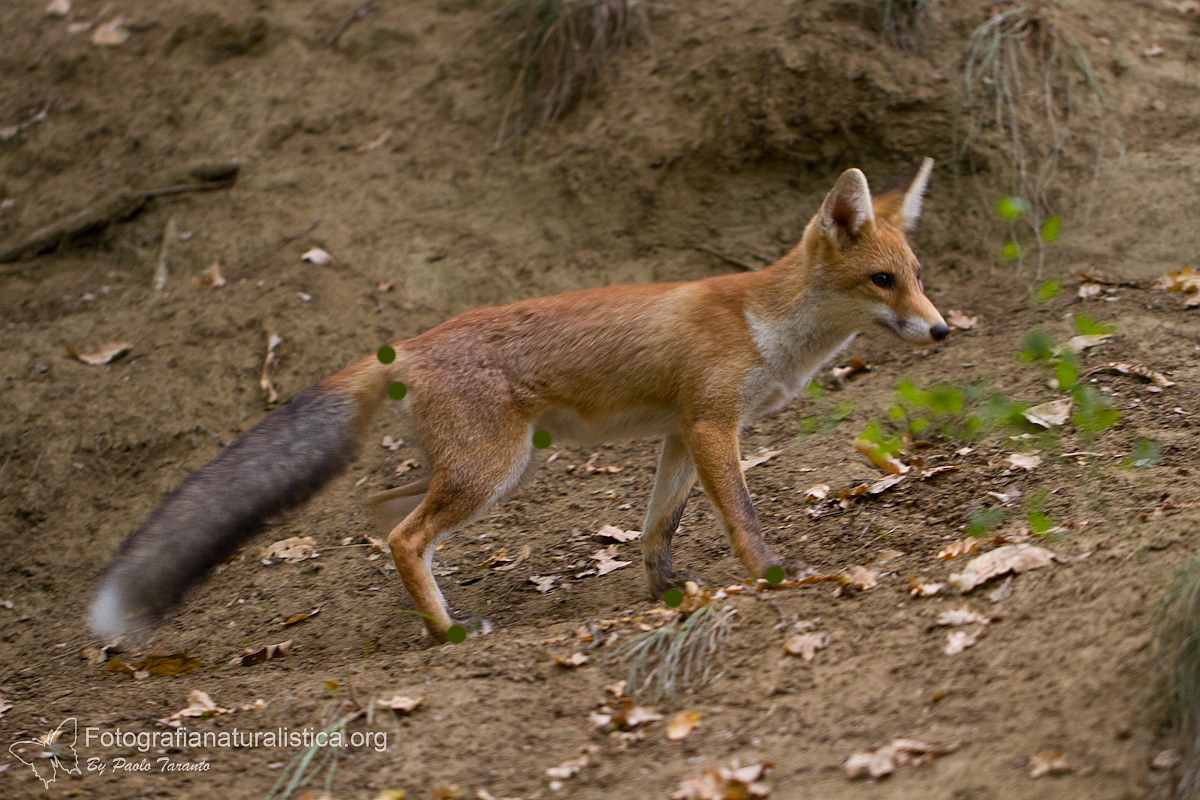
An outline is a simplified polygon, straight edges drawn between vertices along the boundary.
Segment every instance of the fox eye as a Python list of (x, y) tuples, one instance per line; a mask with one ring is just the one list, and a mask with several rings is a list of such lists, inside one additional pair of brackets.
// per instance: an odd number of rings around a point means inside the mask
[(883, 289), (890, 289), (894, 288), (895, 284), (894, 276), (890, 273), (886, 272), (880, 272), (872, 275), (871, 280), (875, 285)]

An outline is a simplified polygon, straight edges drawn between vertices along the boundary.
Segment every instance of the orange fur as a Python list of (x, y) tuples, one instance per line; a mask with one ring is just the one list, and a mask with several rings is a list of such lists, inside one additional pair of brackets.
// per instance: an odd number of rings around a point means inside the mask
[(746, 421), (781, 407), (799, 392), (815, 372), (864, 328), (879, 325), (907, 341), (924, 344), (945, 337), (949, 329), (922, 290), (918, 263), (903, 233), (915, 224), (932, 162), (927, 159), (904, 186), (873, 199), (859, 170), (844, 172), (792, 251), (761, 271), (688, 282), (590, 289), (466, 312), (414, 338), (395, 343), (396, 359), (385, 366), (373, 355), (318, 383), (286, 408), (267, 417), (211, 463), (186, 480), (124, 544), (92, 606), (92, 630), (106, 634), (124, 632), (131, 618), (159, 611), (270, 515), (301, 501), (345, 464), (394, 380), (406, 383), (407, 395), (396, 405), (429, 457), (430, 474), (419, 482), (378, 494), (371, 503), (401, 576), (430, 632), (444, 640), (453, 620), (430, 569), (436, 543), (511, 494), (534, 465), (533, 433), (546, 429), (558, 445), (652, 436), (664, 440), (644, 525), (644, 568), (655, 597), (683, 580), (671, 568), (670, 541), (694, 482), (699, 479), (728, 534), (733, 551), (755, 578), (783, 562), (766, 543), (739, 465), (738, 435)]

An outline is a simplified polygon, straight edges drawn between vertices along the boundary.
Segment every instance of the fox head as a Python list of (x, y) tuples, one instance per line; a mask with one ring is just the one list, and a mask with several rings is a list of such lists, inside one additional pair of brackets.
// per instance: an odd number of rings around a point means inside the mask
[(873, 199), (864, 174), (853, 167), (842, 174), (810, 224), (812, 276), (813, 284), (832, 300), (842, 321), (858, 329), (874, 323), (913, 344), (926, 344), (946, 338), (950, 331), (940, 313), (924, 293), (919, 263), (904, 235), (915, 226), (920, 214), (923, 197), (934, 161), (927, 157), (901, 184)]

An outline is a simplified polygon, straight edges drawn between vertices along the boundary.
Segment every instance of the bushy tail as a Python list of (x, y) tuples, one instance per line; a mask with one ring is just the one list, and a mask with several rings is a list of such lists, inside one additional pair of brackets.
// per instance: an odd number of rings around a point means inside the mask
[(152, 623), (159, 612), (178, 601), (185, 590), (250, 536), (270, 517), (302, 502), (348, 465), (356, 450), (359, 434), (386, 392), (384, 369), (373, 356), (307, 389), (291, 403), (267, 416), (168, 495), (145, 523), (125, 540), (104, 576), (90, 610), (89, 627), (98, 636), (109, 639)]

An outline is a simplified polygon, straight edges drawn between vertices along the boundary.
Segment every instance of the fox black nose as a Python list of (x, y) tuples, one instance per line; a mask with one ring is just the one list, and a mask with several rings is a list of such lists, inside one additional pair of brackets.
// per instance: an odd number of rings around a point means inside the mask
[(949, 329), (947, 325), (942, 323), (930, 327), (930, 334), (935, 341), (943, 341), (949, 334)]

